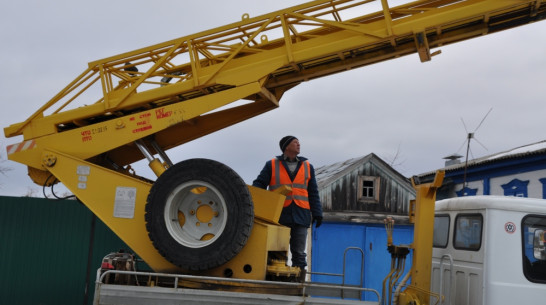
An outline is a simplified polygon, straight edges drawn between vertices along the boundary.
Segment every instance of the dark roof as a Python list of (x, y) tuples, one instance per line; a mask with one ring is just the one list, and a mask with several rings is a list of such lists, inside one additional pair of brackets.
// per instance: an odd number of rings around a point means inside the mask
[(393, 176), (398, 176), (398, 178), (406, 182), (410, 181), (398, 172), (388, 164), (376, 155), (373, 152), (367, 155), (362, 157), (358, 157), (339, 162), (336, 163), (315, 168), (315, 173), (317, 181), (319, 188), (332, 182), (352, 171), (354, 169), (365, 163), (373, 161), (378, 163), (387, 168), (392, 172)]
[[(529, 156), (533, 155), (546, 154), (546, 140), (518, 147), (505, 151), (489, 155), (471, 160), (468, 161), (468, 167), (473, 167), (487, 164), (509, 159), (515, 159)], [(447, 172), (451, 171), (455, 171), (464, 169), (466, 163), (467, 162), (463, 161), (460, 163), (447, 166), (442, 169)], [(427, 176), (434, 175), (436, 171), (432, 171), (424, 173), (418, 175), (419, 177), (423, 177)]]

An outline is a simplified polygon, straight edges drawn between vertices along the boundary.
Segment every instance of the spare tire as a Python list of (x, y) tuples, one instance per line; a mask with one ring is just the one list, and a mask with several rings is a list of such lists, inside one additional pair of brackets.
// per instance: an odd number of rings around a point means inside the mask
[(248, 239), (252, 228), (254, 215), (252, 200), (247, 186), (239, 175), (229, 167), (216, 161), (204, 159), (191, 159), (179, 163), (171, 167), (162, 174), (153, 185), (148, 196), (146, 207), (146, 227), (150, 238), (156, 248), (167, 260), (184, 269), (191, 270), (208, 270), (219, 266), (227, 262), (240, 252)]

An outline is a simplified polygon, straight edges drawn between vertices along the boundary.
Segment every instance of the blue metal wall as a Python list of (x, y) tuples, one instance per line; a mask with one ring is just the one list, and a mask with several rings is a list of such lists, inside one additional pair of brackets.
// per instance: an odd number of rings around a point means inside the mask
[[(372, 224), (340, 223), (324, 223), (319, 229), (314, 229), (312, 237), (312, 272), (318, 272), (340, 274), (345, 273), (345, 284), (358, 285), (362, 282), (362, 287), (375, 289), (382, 294), (382, 282), (390, 271), (391, 259), (387, 249), (387, 237), (384, 225)], [(413, 226), (404, 225), (394, 227), (393, 241), (396, 245), (413, 243)], [(342, 277), (312, 274), (312, 281), (341, 284)], [(350, 247), (358, 247), (364, 252), (364, 274), (361, 281), (362, 256), (360, 250), (350, 250), (346, 252), (345, 263), (345, 271), (343, 271), (344, 251)], [(364, 300), (377, 301), (375, 294), (367, 292), (364, 296)], [(412, 254), (406, 259), (406, 273), (411, 265)]]

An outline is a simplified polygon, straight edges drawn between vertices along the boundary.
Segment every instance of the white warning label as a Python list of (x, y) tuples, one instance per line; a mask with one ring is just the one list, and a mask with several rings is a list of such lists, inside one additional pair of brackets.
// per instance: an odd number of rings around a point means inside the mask
[(77, 168), (78, 181), (79, 181), (78, 185), (78, 189), (87, 189), (87, 185), (88, 177), (90, 174), (90, 167), (85, 165), (78, 165)]
[(115, 201), (114, 206), (114, 212), (113, 216), (119, 218), (134, 218), (135, 205), (136, 199), (136, 188), (132, 187), (122, 187), (118, 186), (116, 189)]

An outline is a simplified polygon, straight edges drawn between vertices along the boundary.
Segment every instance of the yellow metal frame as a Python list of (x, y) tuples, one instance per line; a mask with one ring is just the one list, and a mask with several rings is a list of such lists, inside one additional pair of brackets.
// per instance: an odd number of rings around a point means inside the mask
[[(169, 149), (276, 108), (285, 92), (302, 82), (410, 54), (417, 53), (424, 62), (438, 52), (431, 52), (432, 48), (483, 35), (539, 20), (546, 16), (546, 0), (421, 0), (390, 8), (386, 0), (381, 1), (381, 10), (375, 11), (369, 0), (318, 0), (252, 18), (245, 14), (242, 21), (92, 62), (84, 72), (23, 122), (4, 128), (5, 137), (23, 135), (25, 141), (36, 141), (32, 149), (11, 152), (8, 148), (8, 158), (42, 171), (40, 158), (44, 149), (52, 149), (106, 167), (105, 158), (120, 167), (142, 160), (143, 156), (133, 143), (136, 140), (152, 136), (162, 150)], [(246, 105), (232, 102), (246, 100)]]
[[(44, 151), (44, 160), (49, 160), (47, 169), (60, 180), (100, 219), (150, 266), (154, 271), (175, 271), (179, 269), (163, 258), (155, 248), (149, 238), (145, 223), (145, 202), (151, 187), (150, 183), (115, 172), (74, 157), (54, 151)], [(131, 190), (135, 193), (131, 203), (135, 206), (123, 217), (115, 217), (116, 197), (119, 190)]]
[[(163, 272), (173, 272), (181, 270), (169, 262), (159, 254), (148, 237), (145, 220), (145, 207), (146, 199), (152, 185), (148, 182), (109, 170), (77, 158), (58, 152), (47, 150), (43, 156), (44, 164), (51, 173), (63, 181), (68, 188), (100, 219), (148, 264), (153, 270)], [(224, 269), (232, 269), (236, 278), (265, 279), (268, 251), (288, 251), (289, 229), (277, 224), (284, 201), (284, 196), (276, 193), (249, 186), (250, 191), (255, 207), (254, 211), (256, 219), (247, 244), (239, 254), (231, 261), (224, 265), (209, 271), (205, 274), (224, 276)], [(121, 192), (132, 192), (132, 197), (118, 198)], [(251, 265), (253, 272), (243, 272), (244, 265)], [(123, 210), (116, 215), (117, 206), (118, 202)], [(120, 202), (123, 198), (127, 202)]]
[(229, 276), (234, 278), (264, 280), (267, 274), (268, 258), (269, 252), (279, 252), (288, 253), (289, 248), (290, 228), (272, 224), (258, 220), (255, 220), (252, 230), (251, 235), (243, 249), (233, 259), (221, 266), (207, 271), (201, 272), (199, 274), (221, 277)]
[[(252, 18), (245, 14), (242, 21), (89, 63), (89, 68), (25, 121), (5, 129), (6, 136), (25, 135), (25, 140), (57, 132), (59, 126), (75, 123), (86, 124), (89, 118), (106, 116), (120, 110), (134, 109), (146, 105), (151, 107), (206, 95), (213, 95), (221, 91), (259, 81), (262, 89), (246, 97), (253, 101), (267, 101), (268, 106), (276, 105), (284, 92), (303, 81), (417, 52), (423, 62), (430, 59), (432, 48), (535, 21), (536, 16), (545, 14), (544, 0), (428, 0), (416, 1), (390, 8), (386, 0), (381, 0), (382, 10), (373, 12), (369, 1), (355, 0), (319, 0)], [(96, 84), (103, 96), (84, 96)], [(80, 99), (88, 105), (75, 105)], [(164, 81), (164, 77), (172, 78), (172, 83)], [(356, 17), (344, 20), (344, 15)], [(45, 115), (47, 109), (52, 113)]]
[(411, 246), (413, 250), (413, 257), (412, 266), (410, 271), (411, 283), (400, 295), (398, 304), (428, 304), (430, 295), (430, 282), (432, 266), (432, 255), (434, 216), (436, 196), (436, 191), (442, 184), (445, 175), (445, 171), (438, 171), (433, 182), (424, 184), (417, 184), (412, 178), (412, 184), (416, 191), (416, 199), (410, 203), (410, 222), (414, 224), (414, 240)]

